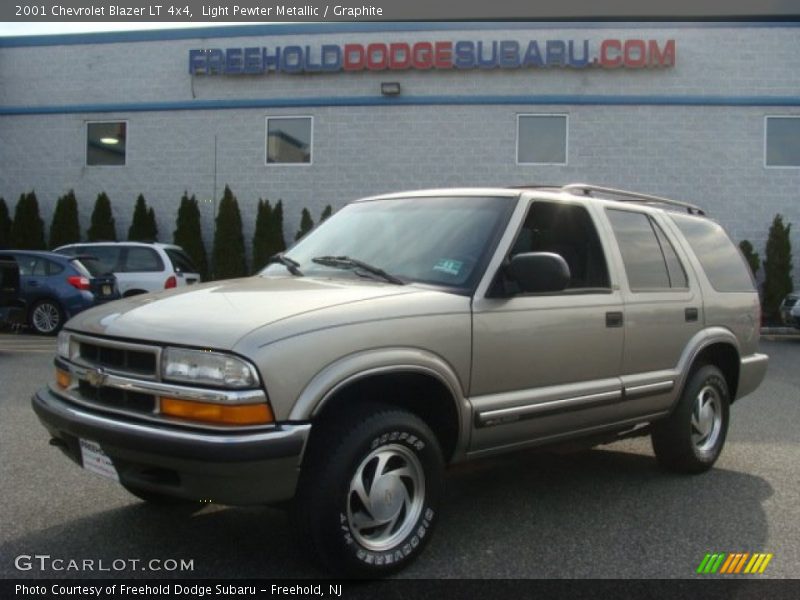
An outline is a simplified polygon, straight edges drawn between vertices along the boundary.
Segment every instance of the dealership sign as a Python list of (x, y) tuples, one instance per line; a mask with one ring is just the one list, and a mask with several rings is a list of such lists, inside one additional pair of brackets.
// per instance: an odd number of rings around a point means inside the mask
[(195, 49), (189, 50), (189, 73), (193, 75), (254, 75), (272, 72), (294, 74), (381, 71), (471, 69), (508, 69), (553, 67), (583, 69), (595, 68), (608, 69), (622, 68), (633, 69), (674, 67), (676, 58), (675, 40), (605, 39), (594, 45), (588, 40), (549, 39), (520, 42), (515, 40), (489, 41), (430, 41), (357, 44), (290, 45), (286, 46)]

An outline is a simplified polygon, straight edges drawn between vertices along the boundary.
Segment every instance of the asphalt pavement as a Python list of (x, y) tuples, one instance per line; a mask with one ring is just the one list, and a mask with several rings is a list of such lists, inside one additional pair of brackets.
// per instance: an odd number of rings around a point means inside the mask
[[(462, 465), (449, 470), (439, 528), (423, 556), (399, 577), (426, 578), (671, 578), (702, 577), (694, 573), (707, 552), (766, 552), (774, 555), (762, 577), (795, 578), (800, 568), (800, 337), (777, 337), (763, 340), (761, 349), (771, 355), (768, 377), (756, 393), (734, 404), (727, 445), (714, 470), (700, 476), (676, 476), (658, 470), (647, 438), (639, 438), (576, 453), (523, 452)], [(1, 334), (0, 347), (0, 577), (128, 577), (299, 578), (323, 576), (304, 557), (285, 512), (269, 508), (232, 508), (201, 504), (190, 508), (158, 508), (142, 503), (111, 481), (83, 471), (50, 445), (30, 406), (30, 395), (53, 376), (54, 339)], [(69, 570), (69, 560), (91, 560), (112, 572)], [(171, 561), (193, 561), (191, 571), (169, 570)], [(25, 571), (28, 561), (17, 556), (50, 555)]]

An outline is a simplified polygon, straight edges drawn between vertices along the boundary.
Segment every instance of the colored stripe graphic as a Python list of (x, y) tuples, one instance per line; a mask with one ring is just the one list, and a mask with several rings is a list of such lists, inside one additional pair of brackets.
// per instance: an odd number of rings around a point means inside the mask
[(774, 555), (770, 553), (753, 553), (707, 553), (697, 568), (696, 573), (701, 574), (759, 574), (763, 573)]

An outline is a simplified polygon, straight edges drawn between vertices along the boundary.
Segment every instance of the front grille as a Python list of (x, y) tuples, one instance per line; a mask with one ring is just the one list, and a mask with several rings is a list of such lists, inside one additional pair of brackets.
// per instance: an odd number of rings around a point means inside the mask
[(155, 376), (156, 370), (156, 356), (155, 351), (151, 352), (118, 347), (107, 346), (94, 343), (80, 341), (80, 359), (94, 366), (102, 367), (122, 372), (130, 372), (137, 375)]
[(141, 413), (154, 413), (156, 409), (156, 397), (152, 395), (104, 386), (98, 387), (93, 386), (85, 380), (81, 380), (78, 385), (78, 390), (84, 399), (99, 404), (115, 409), (131, 411)]

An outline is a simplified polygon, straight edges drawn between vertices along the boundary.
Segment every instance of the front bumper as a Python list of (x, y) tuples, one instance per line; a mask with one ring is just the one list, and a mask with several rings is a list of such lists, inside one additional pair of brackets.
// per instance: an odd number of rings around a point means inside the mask
[(70, 403), (46, 388), (38, 391), (32, 398), (33, 409), (58, 445), (72, 460), (81, 465), (79, 438), (97, 442), (111, 459), (123, 484), (171, 496), (234, 505), (264, 504), (281, 502), (293, 498), (298, 478), (301, 458), (310, 429), (310, 424), (284, 424), (270, 430), (239, 432), (197, 431), (116, 418)]

